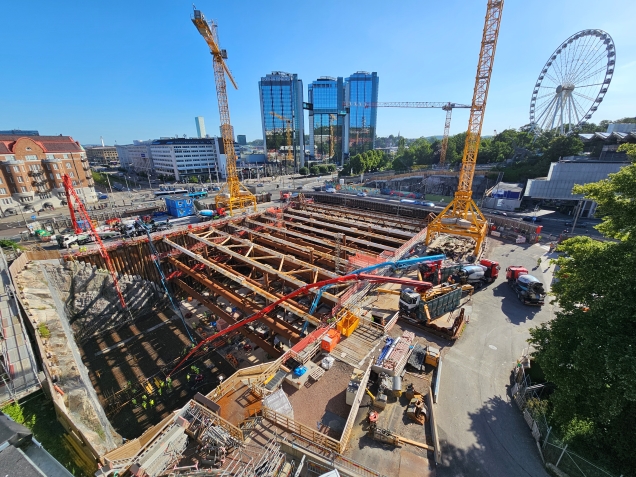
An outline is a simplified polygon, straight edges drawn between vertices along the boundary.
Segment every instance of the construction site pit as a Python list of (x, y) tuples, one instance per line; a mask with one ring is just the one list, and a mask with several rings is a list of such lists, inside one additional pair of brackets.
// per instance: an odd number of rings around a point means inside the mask
[[(404, 256), (420, 238), (427, 220), (318, 204), (282, 208), (174, 229), (166, 233), (154, 233), (152, 238), (157, 254), (153, 254), (145, 237), (108, 245), (110, 259), (117, 273), (127, 308), (121, 308), (105, 263), (98, 251), (70, 252), (59, 259), (30, 262), (19, 275), (36, 328), (44, 326), (52, 333), (58, 329), (70, 350), (67, 354), (82, 361), (60, 359), (62, 348), (52, 349), (53, 335), (40, 351), (51, 358), (46, 364), (62, 393), (72, 385), (69, 370), (86, 367), (85, 379), (79, 377), (86, 394), (96, 396), (89, 413), (107, 416), (113, 439), (104, 439), (95, 418), (89, 433), (101, 449), (111, 450), (121, 442), (120, 436), (131, 440), (162, 421), (199, 393), (205, 396), (238, 370), (275, 360), (315, 331), (327, 325), (328, 320), (360, 291), (356, 284), (338, 285), (324, 292), (314, 313), (308, 314), (315, 294), (299, 297), (280, 306), (260, 320), (225, 336), (175, 370), (182, 357), (198, 342), (255, 313), (266, 304), (302, 286), (342, 275), (352, 270)], [(356, 339), (343, 340), (333, 355), (339, 360), (323, 379), (295, 390), (283, 385), (302, 423), (315, 429), (319, 424), (327, 434), (337, 439), (349, 411), (341, 399), (353, 369), (370, 357), (370, 342), (377, 346), (381, 333), (373, 329), (360, 347), (352, 344)], [(390, 317), (391, 312), (366, 305), (366, 321), (380, 325)], [(152, 258), (159, 259), (170, 291), (180, 308), (180, 314), (174, 312)], [(29, 295), (29, 288), (36, 284), (47, 292), (46, 304), (38, 303), (38, 289)], [(222, 415), (230, 417), (232, 405), (222, 407)], [(237, 389), (229, 401), (242, 402)], [(251, 398), (246, 397), (240, 413), (250, 406)]]

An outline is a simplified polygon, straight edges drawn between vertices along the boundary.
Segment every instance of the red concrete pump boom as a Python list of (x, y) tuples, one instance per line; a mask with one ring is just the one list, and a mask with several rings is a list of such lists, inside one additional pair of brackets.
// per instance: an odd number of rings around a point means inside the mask
[(81, 233), (82, 231), (77, 222), (73, 203), (71, 198), (74, 198), (76, 206), (80, 215), (90, 228), (94, 239), (99, 246), (100, 254), (104, 260), (113, 280), (119, 299), (123, 309), (127, 309), (125, 301), (118, 282), (117, 275), (107, 251), (96, 230), (84, 206), (73, 187), (71, 178), (67, 174), (63, 174), (63, 184), (65, 189), (68, 207), (69, 207), (72, 223), (76, 233)]
[(392, 282), (410, 286), (415, 289), (423, 291), (429, 289), (433, 286), (431, 283), (393, 277), (360, 273), (355, 273), (337, 277), (306, 285), (299, 288), (268, 305), (256, 313), (243, 320), (236, 323), (203, 340), (188, 353), (175, 367), (168, 375), (169, 376), (175, 372), (194, 354), (204, 345), (219, 338), (224, 335), (261, 318), (268, 313), (274, 310), (279, 304), (287, 301), (301, 294), (307, 294), (310, 290), (325, 287), (323, 286), (350, 281)]

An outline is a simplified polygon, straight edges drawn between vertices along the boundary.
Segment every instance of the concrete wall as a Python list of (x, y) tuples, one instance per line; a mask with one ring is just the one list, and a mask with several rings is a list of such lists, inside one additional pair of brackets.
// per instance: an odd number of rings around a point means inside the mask
[(525, 197), (530, 197), (534, 199), (546, 199), (577, 200), (583, 197), (579, 195), (572, 194), (572, 189), (575, 184), (585, 184), (599, 181), (607, 178), (610, 173), (615, 173), (628, 164), (620, 162), (557, 162), (551, 164), (549, 173), (547, 179), (529, 179), (525, 191)]

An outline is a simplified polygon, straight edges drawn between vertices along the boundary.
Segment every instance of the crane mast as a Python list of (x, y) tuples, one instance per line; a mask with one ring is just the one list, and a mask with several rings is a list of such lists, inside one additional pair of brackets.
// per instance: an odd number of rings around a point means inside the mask
[(472, 185), (480, 142), (486, 104), (504, 3), (504, 0), (488, 0), (478, 65), (468, 127), (459, 177), (459, 184), (453, 200), (449, 204), (429, 225), (427, 229), (426, 244), (430, 243), (431, 238), (438, 233), (445, 233), (471, 237), (476, 241), (474, 255), (478, 255), (487, 232), (487, 220), (472, 199)]
[(287, 171), (287, 168), (290, 162), (293, 163), (294, 160), (293, 155), (292, 130), (292, 120), (284, 117), (270, 110), (270, 114), (282, 121), (284, 121), (286, 125), (286, 132), (287, 148), (286, 161), (287, 163), (285, 167), (285, 171)]
[(237, 160), (234, 146), (225, 78), (226, 73), (234, 88), (239, 89), (224, 60), (227, 58), (227, 52), (219, 47), (216, 22), (207, 22), (202, 12), (195, 9), (192, 21), (195, 26), (208, 45), (213, 58), (213, 66), (220, 117), (220, 125), (224, 150), (226, 157), (226, 183), (215, 198), (216, 208), (224, 207), (229, 209), (231, 216), (235, 207), (241, 209), (251, 204), (256, 211), (256, 197), (239, 181), (236, 164)]
[(472, 106), (450, 102), (446, 103), (442, 102), (345, 102), (344, 105), (347, 109), (352, 106), (369, 108), (374, 107), (405, 108), (437, 108), (446, 111), (446, 116), (444, 132), (440, 153), (439, 165), (443, 167), (445, 164), (452, 113), (453, 108), (463, 108), (468, 109)]

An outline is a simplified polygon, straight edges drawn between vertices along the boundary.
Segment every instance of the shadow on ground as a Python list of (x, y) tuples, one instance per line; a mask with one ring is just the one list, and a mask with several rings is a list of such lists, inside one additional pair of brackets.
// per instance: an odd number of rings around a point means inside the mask
[(471, 420), (470, 429), (474, 435), (475, 443), (466, 448), (459, 448), (441, 438), (440, 444), (442, 451), (442, 463), (437, 469), (437, 477), (467, 477), (472, 476), (507, 477), (548, 477), (534, 440), (521, 414), (513, 404), (497, 396), (487, 401), (484, 406), (475, 412), (468, 414)]

